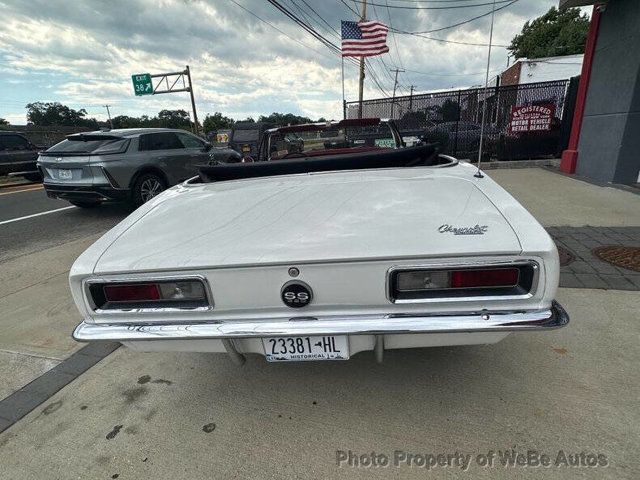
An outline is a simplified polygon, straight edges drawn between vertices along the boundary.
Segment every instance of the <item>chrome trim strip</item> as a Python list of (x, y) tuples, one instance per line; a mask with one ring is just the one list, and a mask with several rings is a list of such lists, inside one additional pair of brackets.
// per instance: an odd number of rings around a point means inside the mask
[[(508, 300), (527, 299), (532, 297), (537, 293), (540, 274), (540, 266), (538, 261), (529, 258), (525, 258), (506, 260), (485, 260), (476, 258), (467, 260), (463, 262), (417, 264), (411, 265), (399, 265), (393, 266), (387, 270), (385, 284), (385, 292), (387, 300), (392, 303), (399, 304), (433, 303), (446, 301), (451, 302), (475, 300)], [(521, 295), (505, 295), (485, 296), (485, 295), (458, 297), (447, 297), (445, 290), (442, 297), (435, 297), (412, 299), (397, 299), (392, 295), (391, 274), (397, 271), (434, 270), (463, 269), (490, 268), (500, 266), (520, 266), (522, 265), (531, 265), (534, 271), (531, 289), (528, 293)]]
[(472, 313), (444, 314), (434, 315), (426, 314), (329, 316), (313, 319), (305, 317), (303, 322), (293, 317), (289, 320), (266, 318), (262, 320), (166, 324), (125, 323), (121, 324), (99, 324), (82, 322), (74, 329), (73, 338), (81, 342), (100, 341), (129, 341), (254, 338), (273, 336), (342, 335), (374, 335), (397, 334), (480, 332), (512, 332), (524, 330), (554, 329), (565, 326), (569, 321), (567, 313), (555, 300), (550, 308), (536, 311), (496, 312), (483, 311)]
[[(147, 313), (151, 313), (184, 312), (184, 311), (195, 312), (209, 311), (213, 309), (214, 303), (210, 285), (207, 279), (204, 275), (196, 274), (190, 274), (186, 275), (157, 275), (146, 277), (125, 276), (111, 277), (93, 277), (82, 280), (82, 289), (86, 306), (90, 311), (100, 315), (118, 315), (124, 313), (130, 314)], [(192, 308), (180, 307), (143, 307), (132, 309), (98, 309), (93, 302), (90, 292), (90, 285), (98, 283), (144, 283), (170, 281), (184, 281), (195, 280), (200, 281), (204, 286), (208, 306)]]

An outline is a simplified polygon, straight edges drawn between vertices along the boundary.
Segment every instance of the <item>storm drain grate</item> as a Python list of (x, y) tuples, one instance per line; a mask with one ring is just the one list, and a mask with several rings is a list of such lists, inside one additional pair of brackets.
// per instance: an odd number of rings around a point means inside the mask
[(616, 246), (604, 246), (593, 249), (593, 254), (604, 261), (616, 266), (638, 272), (640, 272), (640, 247)]
[(558, 252), (559, 256), (560, 266), (566, 266), (573, 262), (575, 259), (573, 255), (570, 251), (565, 248), (560, 246), (561, 245), (557, 245)]

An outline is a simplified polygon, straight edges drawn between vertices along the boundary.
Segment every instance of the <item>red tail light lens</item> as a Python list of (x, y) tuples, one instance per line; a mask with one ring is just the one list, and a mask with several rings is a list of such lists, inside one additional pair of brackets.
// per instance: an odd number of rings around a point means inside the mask
[(108, 285), (104, 287), (104, 295), (107, 302), (126, 302), (147, 301), (160, 300), (160, 290), (157, 284), (129, 284), (125, 285)]
[(207, 294), (204, 282), (200, 280), (184, 279), (186, 280), (164, 280), (155, 282), (115, 283), (90, 283), (89, 290), (92, 301), (96, 309), (106, 310), (110, 309), (159, 308), (195, 308), (211, 306)]
[(536, 276), (537, 267), (533, 262), (520, 265), (488, 268), (476, 268), (438, 269), (422, 268), (391, 271), (389, 281), (389, 298), (393, 301), (412, 301), (431, 298), (471, 297), (484, 296), (521, 295), (531, 292)]
[(478, 270), (469, 270), (451, 271), (451, 277), (450, 288), (466, 288), (489, 287), (511, 287), (517, 285), (520, 271), (516, 268), (500, 268), (502, 269)]

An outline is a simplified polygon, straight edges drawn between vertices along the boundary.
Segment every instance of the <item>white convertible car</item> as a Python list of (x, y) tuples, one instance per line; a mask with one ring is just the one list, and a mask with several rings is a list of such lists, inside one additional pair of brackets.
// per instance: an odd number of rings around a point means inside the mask
[(512, 332), (554, 329), (568, 324), (568, 315), (554, 299), (558, 287), (559, 263), (556, 247), (546, 231), (511, 195), (471, 165), (440, 154), (428, 144), (403, 149), (394, 124), (376, 119), (280, 128), (268, 132), (269, 159), (263, 162), (202, 166), (200, 176), (168, 190), (142, 206), (79, 256), (70, 273), (71, 291), (83, 318), (73, 334), (76, 341), (117, 341), (139, 351), (225, 352), (240, 365), (249, 353), (263, 355), (269, 361), (344, 360), (360, 352), (373, 350), (379, 362), (387, 349), (496, 343)]

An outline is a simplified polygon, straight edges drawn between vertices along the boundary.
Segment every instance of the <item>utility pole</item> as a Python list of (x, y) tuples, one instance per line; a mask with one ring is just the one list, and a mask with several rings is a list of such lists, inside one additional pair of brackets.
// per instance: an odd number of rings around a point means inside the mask
[[(360, 59), (359, 84), (359, 99), (358, 114), (358, 118), (362, 118), (363, 102), (364, 75), (365, 65), (365, 57), (361, 55)], [(366, 14), (367, 0), (362, 0), (361, 17), (361, 21), (366, 21)]]
[(113, 129), (113, 125), (112, 120), (110, 115), (110, 111), (109, 109), (110, 105), (106, 104), (108, 105), (104, 105), (107, 111), (109, 123), (110, 124), (110, 128)]
[(393, 120), (394, 114), (395, 101), (396, 91), (397, 85), (398, 73), (406, 71), (401, 69), (396, 68), (389, 71), (394, 72), (395, 72), (395, 76), (393, 92), (391, 108), (391, 114), (390, 116)]
[(412, 111), (413, 93), (415, 87), (414, 85), (410, 85), (410, 90), (409, 107), (409, 111)]

